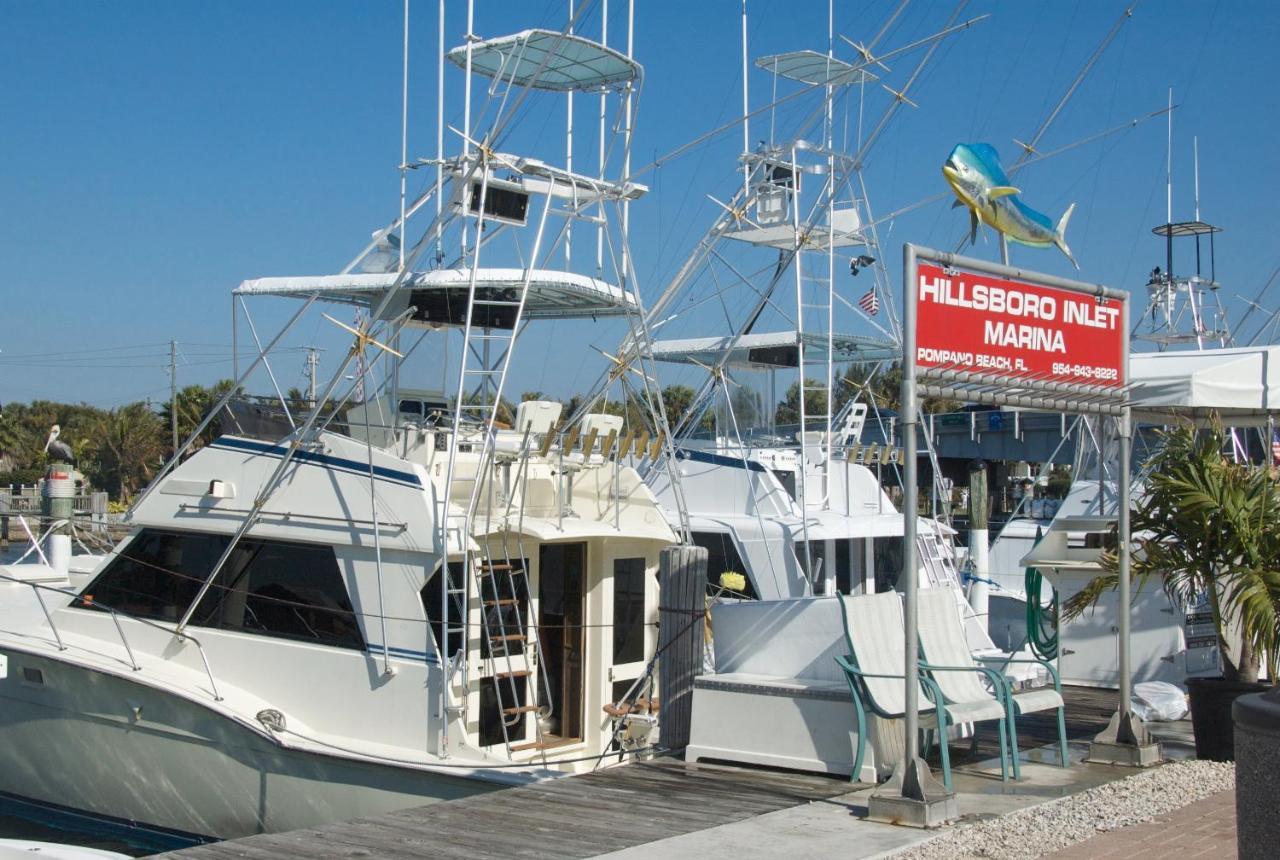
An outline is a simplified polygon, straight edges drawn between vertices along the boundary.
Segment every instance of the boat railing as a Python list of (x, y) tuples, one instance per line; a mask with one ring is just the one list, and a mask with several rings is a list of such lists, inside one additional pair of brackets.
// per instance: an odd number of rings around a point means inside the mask
[[(196, 637), (185, 631), (180, 632), (157, 622), (113, 608), (66, 588), (43, 584), (0, 572), (0, 580), (26, 585), (32, 589), (55, 639), (59, 651), (66, 651), (68, 647), (63, 639), (42, 592), (51, 591), (80, 603), (109, 613), (134, 671), (142, 670), (120, 620), (120, 616), (177, 637), (181, 641), (189, 640), (195, 644), (210, 684), (211, 691), (215, 701), (222, 701), (207, 655), (202, 644)], [(48, 567), (48, 560), (24, 519), (19, 517), (20, 525), (32, 540), (43, 563)], [(66, 522), (54, 524), (51, 529)]]

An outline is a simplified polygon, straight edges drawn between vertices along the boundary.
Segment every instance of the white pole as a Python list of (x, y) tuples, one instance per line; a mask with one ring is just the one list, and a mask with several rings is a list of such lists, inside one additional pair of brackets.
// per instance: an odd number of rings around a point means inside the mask
[[(631, 163), (632, 119), (632, 91), (629, 84), (625, 97), (624, 110), (623, 168), (621, 173), (625, 177), (630, 177)], [(625, 288), (629, 287), (630, 262), (629, 241), (629, 199), (624, 199), (622, 206), (622, 233), (623, 239), (621, 245), (622, 271), (620, 279)], [(634, 41), (634, 0), (628, 0), (627, 42), (626, 55), (629, 59), (633, 57)]]
[(1196, 222), (1200, 220), (1199, 176), (1198, 175), (1198, 136), (1193, 136), (1193, 143), (1194, 174), (1195, 218)]
[[(602, 90), (599, 100), (598, 158), (599, 178), (603, 182), (605, 174), (605, 155), (606, 109), (606, 93)], [(603, 232), (604, 228), (603, 219), (604, 210), (602, 200), (598, 213), (602, 218), (597, 224), (596, 271), (597, 277), (603, 273)], [(608, 0), (603, 0), (601, 23), (601, 44), (607, 48), (609, 9)]]
[(1166, 224), (1172, 224), (1172, 87), (1168, 91), (1167, 134), (1167, 158), (1166, 181), (1167, 213)]
[[(571, 89), (566, 96), (566, 108), (567, 112), (566, 125), (566, 169), (570, 174), (573, 170), (573, 130), (574, 108), (574, 95)], [(572, 228), (572, 219), (566, 223), (564, 252), (566, 269), (570, 268), (571, 260)], [(568, 8), (569, 20), (568, 34), (573, 35), (573, 24), (575, 13), (573, 0), (569, 0)]]
[(405, 262), (406, 226), (407, 156), (408, 79), (409, 69), (409, 0), (403, 0), (403, 55), (402, 78), (402, 147), (400, 163), (400, 232), (399, 255), (399, 271), (404, 271)]
[[(748, 55), (747, 0), (742, 0), (741, 9), (742, 78), (743, 142), (743, 155), (750, 153), (748, 73), (749, 68)], [(749, 179), (751, 168), (749, 163), (744, 162), (743, 170), (744, 192), (744, 201), (749, 193)]]
[(438, 52), (437, 75), (437, 109), (436, 154), (437, 170), (435, 202), (436, 224), (436, 247), (437, 265), (441, 263), (443, 258), (442, 237), (443, 173), (444, 107), (445, 32), (445, 0), (438, 0)]
[[(467, 14), (465, 63), (463, 141), (463, 152), (464, 158), (470, 154), (471, 124), (472, 59), (473, 47), (474, 0), (468, 0)], [(461, 239), (461, 251), (466, 254), (469, 228), (465, 217), (462, 222)]]

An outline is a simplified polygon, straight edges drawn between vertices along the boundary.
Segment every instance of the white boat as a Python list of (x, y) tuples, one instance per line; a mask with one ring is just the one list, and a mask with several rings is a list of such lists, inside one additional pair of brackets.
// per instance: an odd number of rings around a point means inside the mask
[[(559, 404), (533, 401), (504, 417), (500, 398), (523, 326), (540, 319), (634, 317), (640, 305), (627, 280), (625, 219), (613, 216), (645, 191), (635, 184), (586, 176), (526, 156), (494, 151), (490, 136), (508, 120), (501, 106), (486, 131), (468, 124), (460, 156), (435, 159), (436, 185), (402, 212), (343, 272), (325, 277), (254, 278), (236, 289), (237, 320), (252, 296), (296, 297), (299, 312), (237, 381), (268, 365), (270, 349), (316, 302), (352, 304), (362, 311), (350, 354), (311, 407), (293, 415), (282, 397), (283, 438), (230, 434), (167, 466), (130, 511), (133, 532), (81, 584), (65, 570), (31, 563), (0, 568), (0, 793), (203, 838), (286, 830), (476, 793), (586, 769), (646, 746), (654, 718), (641, 696), (653, 679), (658, 554), (676, 537), (628, 458), (651, 459), (658, 449), (620, 435), (621, 418), (592, 413), (570, 426), (560, 420)], [(627, 110), (642, 69), (626, 55), (579, 36), (539, 30), (467, 43), (448, 58), (517, 101), (577, 90), (599, 94)], [(400, 386), (400, 348), (416, 332), (453, 351), (456, 388), (435, 400)], [(583, 220), (624, 255), (613, 281), (561, 267), (563, 233), (548, 229), (548, 217)], [(359, 398), (354, 387), (374, 386), (379, 361), (385, 390)], [(421, 241), (405, 232), (416, 214)]]

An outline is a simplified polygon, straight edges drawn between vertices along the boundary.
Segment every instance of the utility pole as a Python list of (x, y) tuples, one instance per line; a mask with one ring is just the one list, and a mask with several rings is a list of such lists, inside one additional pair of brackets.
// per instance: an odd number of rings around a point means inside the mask
[(315, 408), (317, 379), (318, 357), (318, 348), (314, 347), (307, 347), (306, 371), (308, 376), (309, 383), (308, 394), (308, 403), (311, 408)]
[(170, 400), (172, 448), (175, 453), (178, 448), (177, 388), (176, 383), (176, 340), (170, 340)]

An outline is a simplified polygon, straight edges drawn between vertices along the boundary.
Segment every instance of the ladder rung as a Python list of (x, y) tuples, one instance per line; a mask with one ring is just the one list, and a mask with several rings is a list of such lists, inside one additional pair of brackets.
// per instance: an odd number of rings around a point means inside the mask
[(491, 636), (490, 639), (496, 641), (526, 641), (526, 636), (523, 634), (507, 634), (505, 635)]
[(513, 598), (506, 598), (508, 599), (488, 600), (483, 601), (485, 606), (511, 606), (518, 605), (519, 601)]
[(560, 739), (549, 741), (539, 741), (529, 742), (513, 745), (509, 747), (510, 751), (514, 753), (531, 750), (543, 750), (557, 747), (565, 745), (565, 741)]
[(522, 677), (526, 677), (532, 675), (532, 670), (512, 670), (514, 671), (496, 673), (492, 676), (495, 680)]
[(516, 715), (522, 713), (534, 712), (538, 710), (538, 705), (524, 705), (519, 707), (504, 708), (502, 712), (505, 715)]
[(512, 570), (514, 569), (512, 565), (507, 563), (497, 563), (482, 561), (479, 564), (481, 568), (488, 570)]

